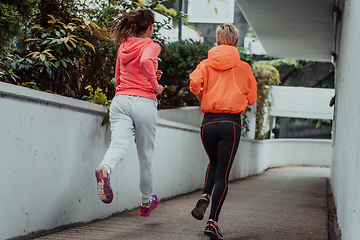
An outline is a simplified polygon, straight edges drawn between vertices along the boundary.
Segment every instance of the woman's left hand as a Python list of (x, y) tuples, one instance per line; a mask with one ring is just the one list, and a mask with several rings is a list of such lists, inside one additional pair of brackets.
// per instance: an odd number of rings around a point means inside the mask
[(161, 70), (156, 70), (156, 73), (157, 81), (160, 80), (161, 77), (163, 73)]

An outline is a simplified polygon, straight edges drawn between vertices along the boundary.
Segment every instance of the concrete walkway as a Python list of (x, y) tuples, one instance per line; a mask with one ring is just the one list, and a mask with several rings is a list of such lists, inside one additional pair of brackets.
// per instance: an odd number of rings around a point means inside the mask
[[(258, 176), (232, 182), (229, 185), (229, 191), (219, 219), (219, 226), (224, 235), (224, 239), (232, 240), (283, 239), (328, 239), (327, 183), (330, 168), (296, 167), (283, 167), (269, 170)], [(199, 221), (193, 218), (190, 213), (202, 192), (197, 191), (168, 201), (160, 202), (158, 208), (153, 211), (149, 217), (141, 217), (138, 213), (139, 209), (117, 214), (107, 219), (94, 222), (41, 237), (37, 239), (148, 239), (167, 239), (171, 240), (184, 239), (209, 239), (202, 233), (205, 227), (206, 219)], [(208, 217), (209, 207), (206, 214)]]

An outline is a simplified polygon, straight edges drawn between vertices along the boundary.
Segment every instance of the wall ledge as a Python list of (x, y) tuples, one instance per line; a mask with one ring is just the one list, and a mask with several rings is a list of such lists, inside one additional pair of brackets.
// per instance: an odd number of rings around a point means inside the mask
[(195, 127), (190, 125), (185, 124), (172, 121), (167, 120), (160, 118), (158, 118), (157, 123), (158, 121), (158, 126), (162, 126), (172, 128), (194, 132), (201, 132), (199, 127)]
[(85, 101), (62, 96), (45, 92), (35, 90), (7, 83), (0, 82), (0, 97), (8, 97), (26, 100), (38, 102), (46, 104), (50, 104), (59, 107), (65, 107), (73, 110), (90, 113), (93, 113), (97, 115), (103, 115), (107, 113), (107, 107), (103, 106), (97, 104), (91, 103)]
[(287, 143), (292, 142), (300, 143), (302, 142), (307, 143), (311, 142), (316, 143), (328, 143), (333, 141), (330, 139), (318, 139), (304, 138), (298, 139), (300, 138), (290, 138), (272, 139), (258, 140), (245, 137), (241, 137), (241, 141), (244, 141), (249, 142), (262, 144), (274, 142), (283, 142)]

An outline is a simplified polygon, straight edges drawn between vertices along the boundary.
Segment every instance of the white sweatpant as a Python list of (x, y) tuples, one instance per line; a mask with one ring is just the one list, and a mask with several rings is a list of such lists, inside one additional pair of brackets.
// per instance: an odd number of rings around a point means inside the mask
[(118, 163), (123, 160), (130, 142), (133, 138), (133, 127), (135, 130), (135, 138), (140, 168), (140, 193), (143, 204), (148, 202), (153, 190), (153, 173), (152, 158), (154, 150), (154, 144), (157, 121), (157, 101), (152, 99), (142, 97), (125, 95), (117, 95), (112, 101), (110, 108), (111, 140), (110, 145), (100, 165), (110, 169), (109, 175)]

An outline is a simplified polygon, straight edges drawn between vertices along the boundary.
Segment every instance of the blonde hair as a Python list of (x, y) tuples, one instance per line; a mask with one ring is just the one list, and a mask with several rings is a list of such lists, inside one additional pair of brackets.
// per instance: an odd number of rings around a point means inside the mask
[(235, 46), (237, 45), (239, 38), (239, 30), (232, 24), (222, 24), (217, 27), (216, 34), (217, 44), (219, 45), (223, 44)]

